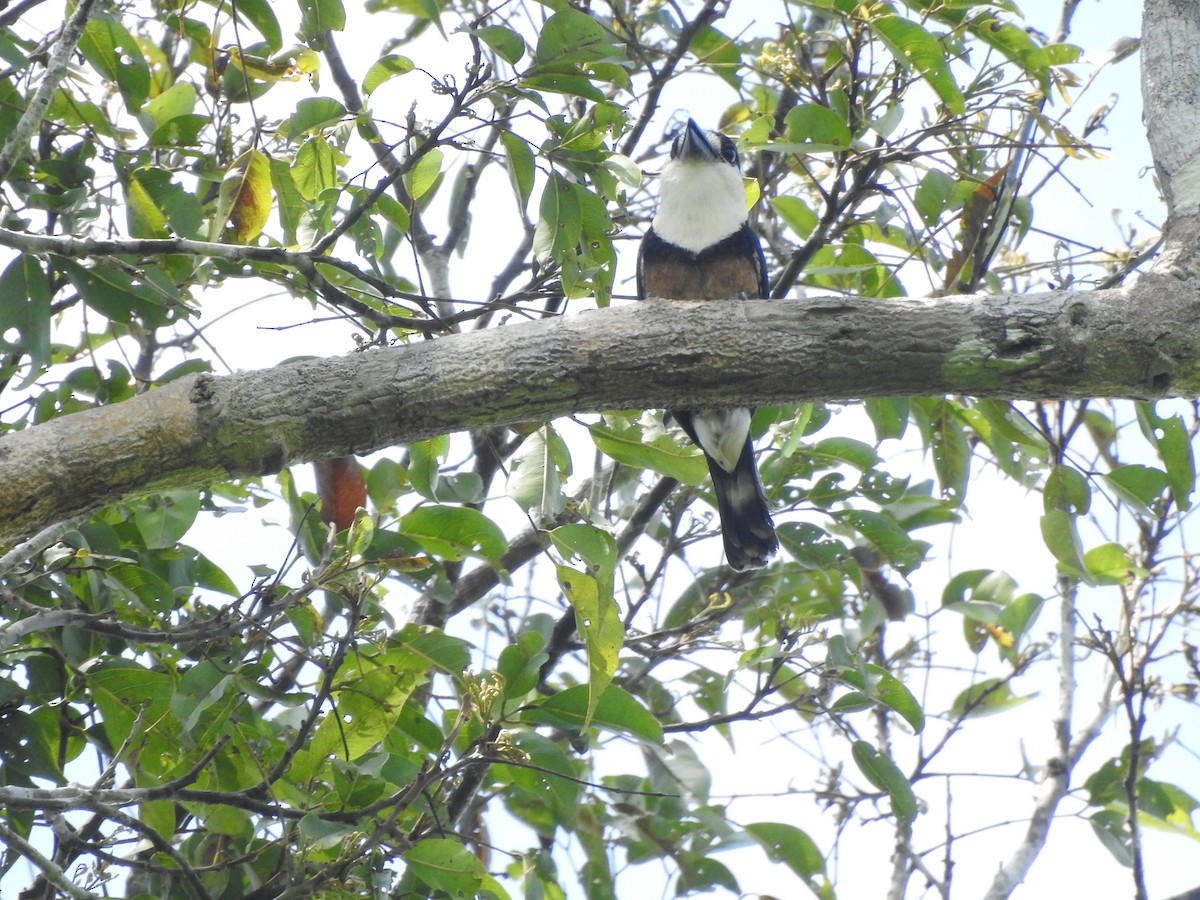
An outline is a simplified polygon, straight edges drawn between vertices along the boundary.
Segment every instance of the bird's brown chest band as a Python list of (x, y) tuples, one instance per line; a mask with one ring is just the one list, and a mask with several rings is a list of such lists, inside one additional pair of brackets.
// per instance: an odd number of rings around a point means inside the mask
[(755, 261), (741, 254), (707, 259), (704, 265), (678, 258), (669, 259), (652, 266), (646, 266), (643, 273), (645, 296), (670, 299), (725, 299), (756, 298), (759, 292), (759, 278)]

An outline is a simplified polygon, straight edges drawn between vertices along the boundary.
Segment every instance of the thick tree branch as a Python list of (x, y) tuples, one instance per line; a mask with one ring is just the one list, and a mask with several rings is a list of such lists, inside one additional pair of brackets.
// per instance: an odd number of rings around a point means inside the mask
[(1148, 398), (1200, 394), (1200, 299), (1177, 279), (1145, 278), (1134, 288), (1084, 294), (1067, 292), (907, 300), (822, 299), (805, 301), (651, 302), (235, 375), (186, 378), (119, 404), (67, 416), (0, 438), (0, 539), (10, 540), (124, 496), (278, 471), (292, 462), (364, 452), (469, 428), (543, 420), (576, 412), (609, 409), (736, 405), (947, 393), (1039, 399), (1099, 396)]

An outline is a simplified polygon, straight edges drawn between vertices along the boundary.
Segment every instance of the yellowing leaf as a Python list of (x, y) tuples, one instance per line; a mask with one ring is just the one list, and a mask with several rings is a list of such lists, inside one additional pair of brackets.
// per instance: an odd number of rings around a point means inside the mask
[(269, 217), (272, 205), (270, 165), (269, 158), (259, 150), (248, 150), (240, 156), (230, 168), (221, 185), (218, 196), (217, 208), (210, 226), (210, 239), (217, 240), (227, 224), (233, 225), (233, 236), (236, 243), (247, 244), (253, 242), (261, 232)]

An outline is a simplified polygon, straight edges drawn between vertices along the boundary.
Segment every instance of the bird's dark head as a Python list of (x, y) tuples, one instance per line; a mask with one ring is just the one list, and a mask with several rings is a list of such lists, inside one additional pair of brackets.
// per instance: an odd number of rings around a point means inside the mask
[(696, 162), (723, 162), (740, 170), (740, 162), (736, 144), (732, 138), (720, 132), (703, 130), (694, 120), (689, 118), (685, 126), (676, 136), (672, 144), (670, 156), (672, 160)]

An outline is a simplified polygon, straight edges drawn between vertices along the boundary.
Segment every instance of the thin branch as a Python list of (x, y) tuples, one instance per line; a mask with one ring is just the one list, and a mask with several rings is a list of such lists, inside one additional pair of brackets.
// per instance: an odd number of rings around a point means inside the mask
[(707, 0), (697, 14), (679, 33), (674, 47), (659, 70), (654, 73), (650, 87), (642, 103), (642, 111), (638, 119), (628, 133), (621, 147), (621, 153), (626, 156), (631, 156), (642, 136), (652, 117), (657, 111), (660, 97), (667, 84), (673, 76), (675, 69), (688, 50), (695, 35), (705, 26), (720, 17), (716, 10), (721, 0)]
[(26, 153), (30, 140), (42, 121), (55, 91), (66, 72), (72, 56), (92, 13), (95, 0), (80, 0), (72, 16), (68, 19), (50, 56), (45, 75), (17, 124), (0, 150), (0, 183), (4, 183), (14, 167)]
[(104, 895), (92, 893), (74, 884), (64, 871), (17, 832), (9, 827), (5, 818), (0, 815), (0, 837), (6, 846), (19, 852), (39, 869), (46, 880), (62, 891), (66, 896), (79, 900), (104, 900)]
[(0, 557), (0, 574), (5, 574), (20, 564), (38, 555), (56, 543), (67, 533), (75, 528), (81, 522), (81, 517), (73, 517), (64, 521), (49, 525), (28, 539), (14, 546)]

